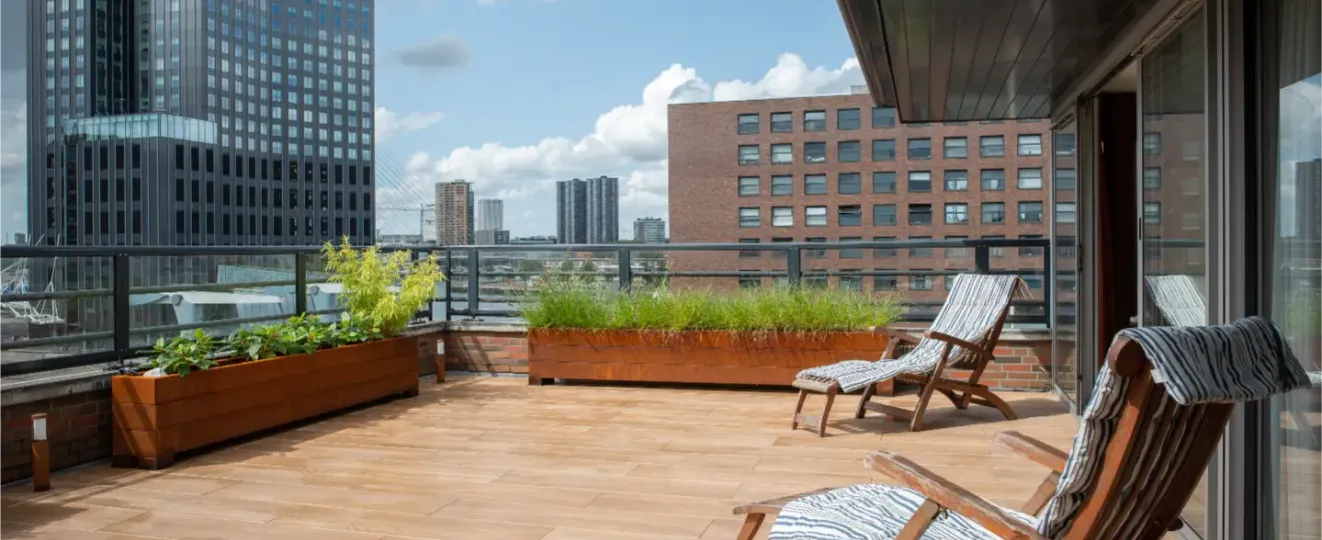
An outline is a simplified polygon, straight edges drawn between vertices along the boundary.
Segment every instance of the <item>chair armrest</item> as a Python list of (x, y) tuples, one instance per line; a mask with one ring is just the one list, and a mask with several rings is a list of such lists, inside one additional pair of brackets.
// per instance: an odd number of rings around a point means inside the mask
[(790, 502), (797, 499), (827, 492), (837, 488), (822, 488), (816, 490), (794, 494), (773, 499), (738, 506), (733, 509), (733, 515), (761, 514), (772, 515), (778, 514), (783, 507)]
[(1027, 436), (1015, 431), (1005, 431), (997, 434), (993, 440), (997, 445), (1015, 452), (1062, 475), (1069, 457), (1065, 452), (1038, 440)]
[(889, 452), (880, 451), (867, 454), (866, 462), (869, 467), (884, 474), (919, 493), (942, 508), (956, 512), (976, 522), (991, 532), (1007, 539), (1045, 539), (1032, 527), (998, 506), (939, 476), (909, 460)]
[(908, 333), (896, 330), (886, 327), (871, 327), (871, 330), (874, 334), (885, 335), (895, 340), (904, 341), (913, 344), (918, 344), (920, 339)]
[(993, 356), (992, 351), (973, 343), (938, 331), (928, 330), (923, 334), (927, 338), (946, 342), (960, 347), (966, 350), (972, 351), (989, 358)]

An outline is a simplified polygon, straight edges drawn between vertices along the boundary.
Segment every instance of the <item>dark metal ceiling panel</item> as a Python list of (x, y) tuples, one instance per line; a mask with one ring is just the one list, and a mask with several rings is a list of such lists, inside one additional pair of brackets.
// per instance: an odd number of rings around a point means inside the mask
[(1114, 40), (1150, 10), (1160, 0), (837, 0), (874, 98), (879, 104), (896, 106), (903, 122), (928, 122), (1045, 118), (1074, 83), (1098, 62)]

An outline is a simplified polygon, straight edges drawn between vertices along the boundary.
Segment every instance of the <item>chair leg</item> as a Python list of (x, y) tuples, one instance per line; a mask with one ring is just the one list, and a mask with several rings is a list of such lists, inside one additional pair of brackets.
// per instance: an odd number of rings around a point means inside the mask
[(753, 540), (767, 514), (759, 513), (749, 513), (746, 518), (737, 537), (738, 540)]
[[(968, 384), (973, 385), (977, 385), (980, 378), (984, 371), (989, 360), (985, 360), (978, 363), (972, 372), (968, 380)], [(959, 402), (954, 405), (961, 410), (967, 409), (974, 394), (967, 392), (961, 393)]]
[(1010, 406), (1010, 405), (985, 386), (980, 386), (978, 391), (975, 393), (978, 400), (973, 402), (981, 405), (993, 407), (1000, 411), (1007, 420), (1017, 420), (1017, 415)]
[(871, 398), (875, 393), (876, 385), (877, 383), (867, 385), (858, 404), (855, 417), (857, 419), (864, 419), (866, 411), (866, 406)]
[(917, 540), (921, 538), (937, 517), (941, 511), (941, 507), (929, 499), (924, 502), (906, 524), (896, 537), (897, 540)]
[(923, 385), (920, 394), (918, 401), (913, 412), (910, 424), (910, 431), (915, 432), (920, 430), (923, 416), (935, 389), (936, 381), (933, 376)]
[(826, 392), (826, 398), (822, 414), (819, 420), (818, 431), (818, 437), (824, 437), (827, 424), (829, 417), (830, 410), (836, 395), (839, 390), (837, 386), (833, 386)]
[(796, 405), (792, 419), (791, 430), (797, 430), (799, 422), (800, 413), (801, 413), (808, 394), (808, 390), (800, 389)]

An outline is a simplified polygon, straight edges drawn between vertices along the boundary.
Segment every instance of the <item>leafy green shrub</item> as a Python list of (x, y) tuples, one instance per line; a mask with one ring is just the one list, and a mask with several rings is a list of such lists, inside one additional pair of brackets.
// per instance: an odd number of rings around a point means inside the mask
[(353, 249), (346, 238), (338, 248), (327, 242), (322, 250), (326, 267), (332, 274), (329, 280), (344, 284), (344, 291), (338, 297), (351, 315), (364, 321), (370, 326), (378, 329), (385, 336), (392, 336), (403, 330), (419, 309), (434, 297), (436, 283), (446, 278), (440, 270), (434, 252), (423, 260), (411, 261), (409, 251), (396, 251), (383, 256), (375, 246), (360, 250)]
[(214, 350), (214, 342), (211, 336), (197, 328), (192, 337), (178, 336), (167, 342), (162, 338), (158, 339), (152, 348), (156, 355), (149, 364), (154, 368), (158, 368), (167, 374), (177, 374), (181, 377), (186, 376), (194, 370), (209, 370), (216, 363), (211, 357)]
[(887, 295), (871, 295), (856, 291), (807, 287), (780, 287), (723, 292), (703, 290), (644, 289), (627, 292), (574, 279), (551, 279), (538, 286), (521, 305), (521, 314), (531, 328), (571, 328), (605, 330), (633, 329), (667, 331), (704, 330), (815, 332), (858, 330), (873, 326), (886, 326), (898, 319), (902, 309)]
[(284, 322), (251, 329), (240, 329), (230, 336), (226, 342), (239, 358), (254, 360), (296, 354), (312, 353), (318, 350), (379, 339), (383, 337), (379, 329), (348, 313), (342, 313), (339, 321), (330, 324), (324, 323), (314, 316), (300, 315), (292, 317)]

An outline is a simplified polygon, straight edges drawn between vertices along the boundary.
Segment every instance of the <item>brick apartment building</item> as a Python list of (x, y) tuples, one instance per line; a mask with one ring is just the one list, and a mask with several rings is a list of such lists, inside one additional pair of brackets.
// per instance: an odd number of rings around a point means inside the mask
[[(1037, 238), (1047, 236), (1052, 200), (1050, 172), (1057, 165), (1057, 184), (1063, 192), (1074, 188), (1073, 136), (1062, 137), (1059, 155), (1053, 156), (1048, 123), (1038, 121), (899, 125), (894, 109), (874, 107), (870, 95), (853, 95), (670, 105), (668, 113), (669, 141), (669, 197), (672, 242), (813, 242), (896, 239)], [(803, 252), (802, 270), (862, 271), (875, 270), (972, 270), (973, 249), (867, 250)], [(785, 270), (784, 256), (748, 251), (736, 253), (673, 253), (675, 270)], [(873, 290), (898, 290), (911, 300), (942, 300), (949, 280), (944, 277), (830, 277), (831, 285)], [(1036, 270), (1040, 274), (1026, 277), (1034, 289), (1042, 288), (1043, 248), (993, 249), (992, 267), (1001, 270)], [(728, 287), (766, 284), (770, 278), (680, 278), (678, 285)], [(1068, 227), (1074, 199), (1072, 192), (1059, 194), (1060, 209)]]

